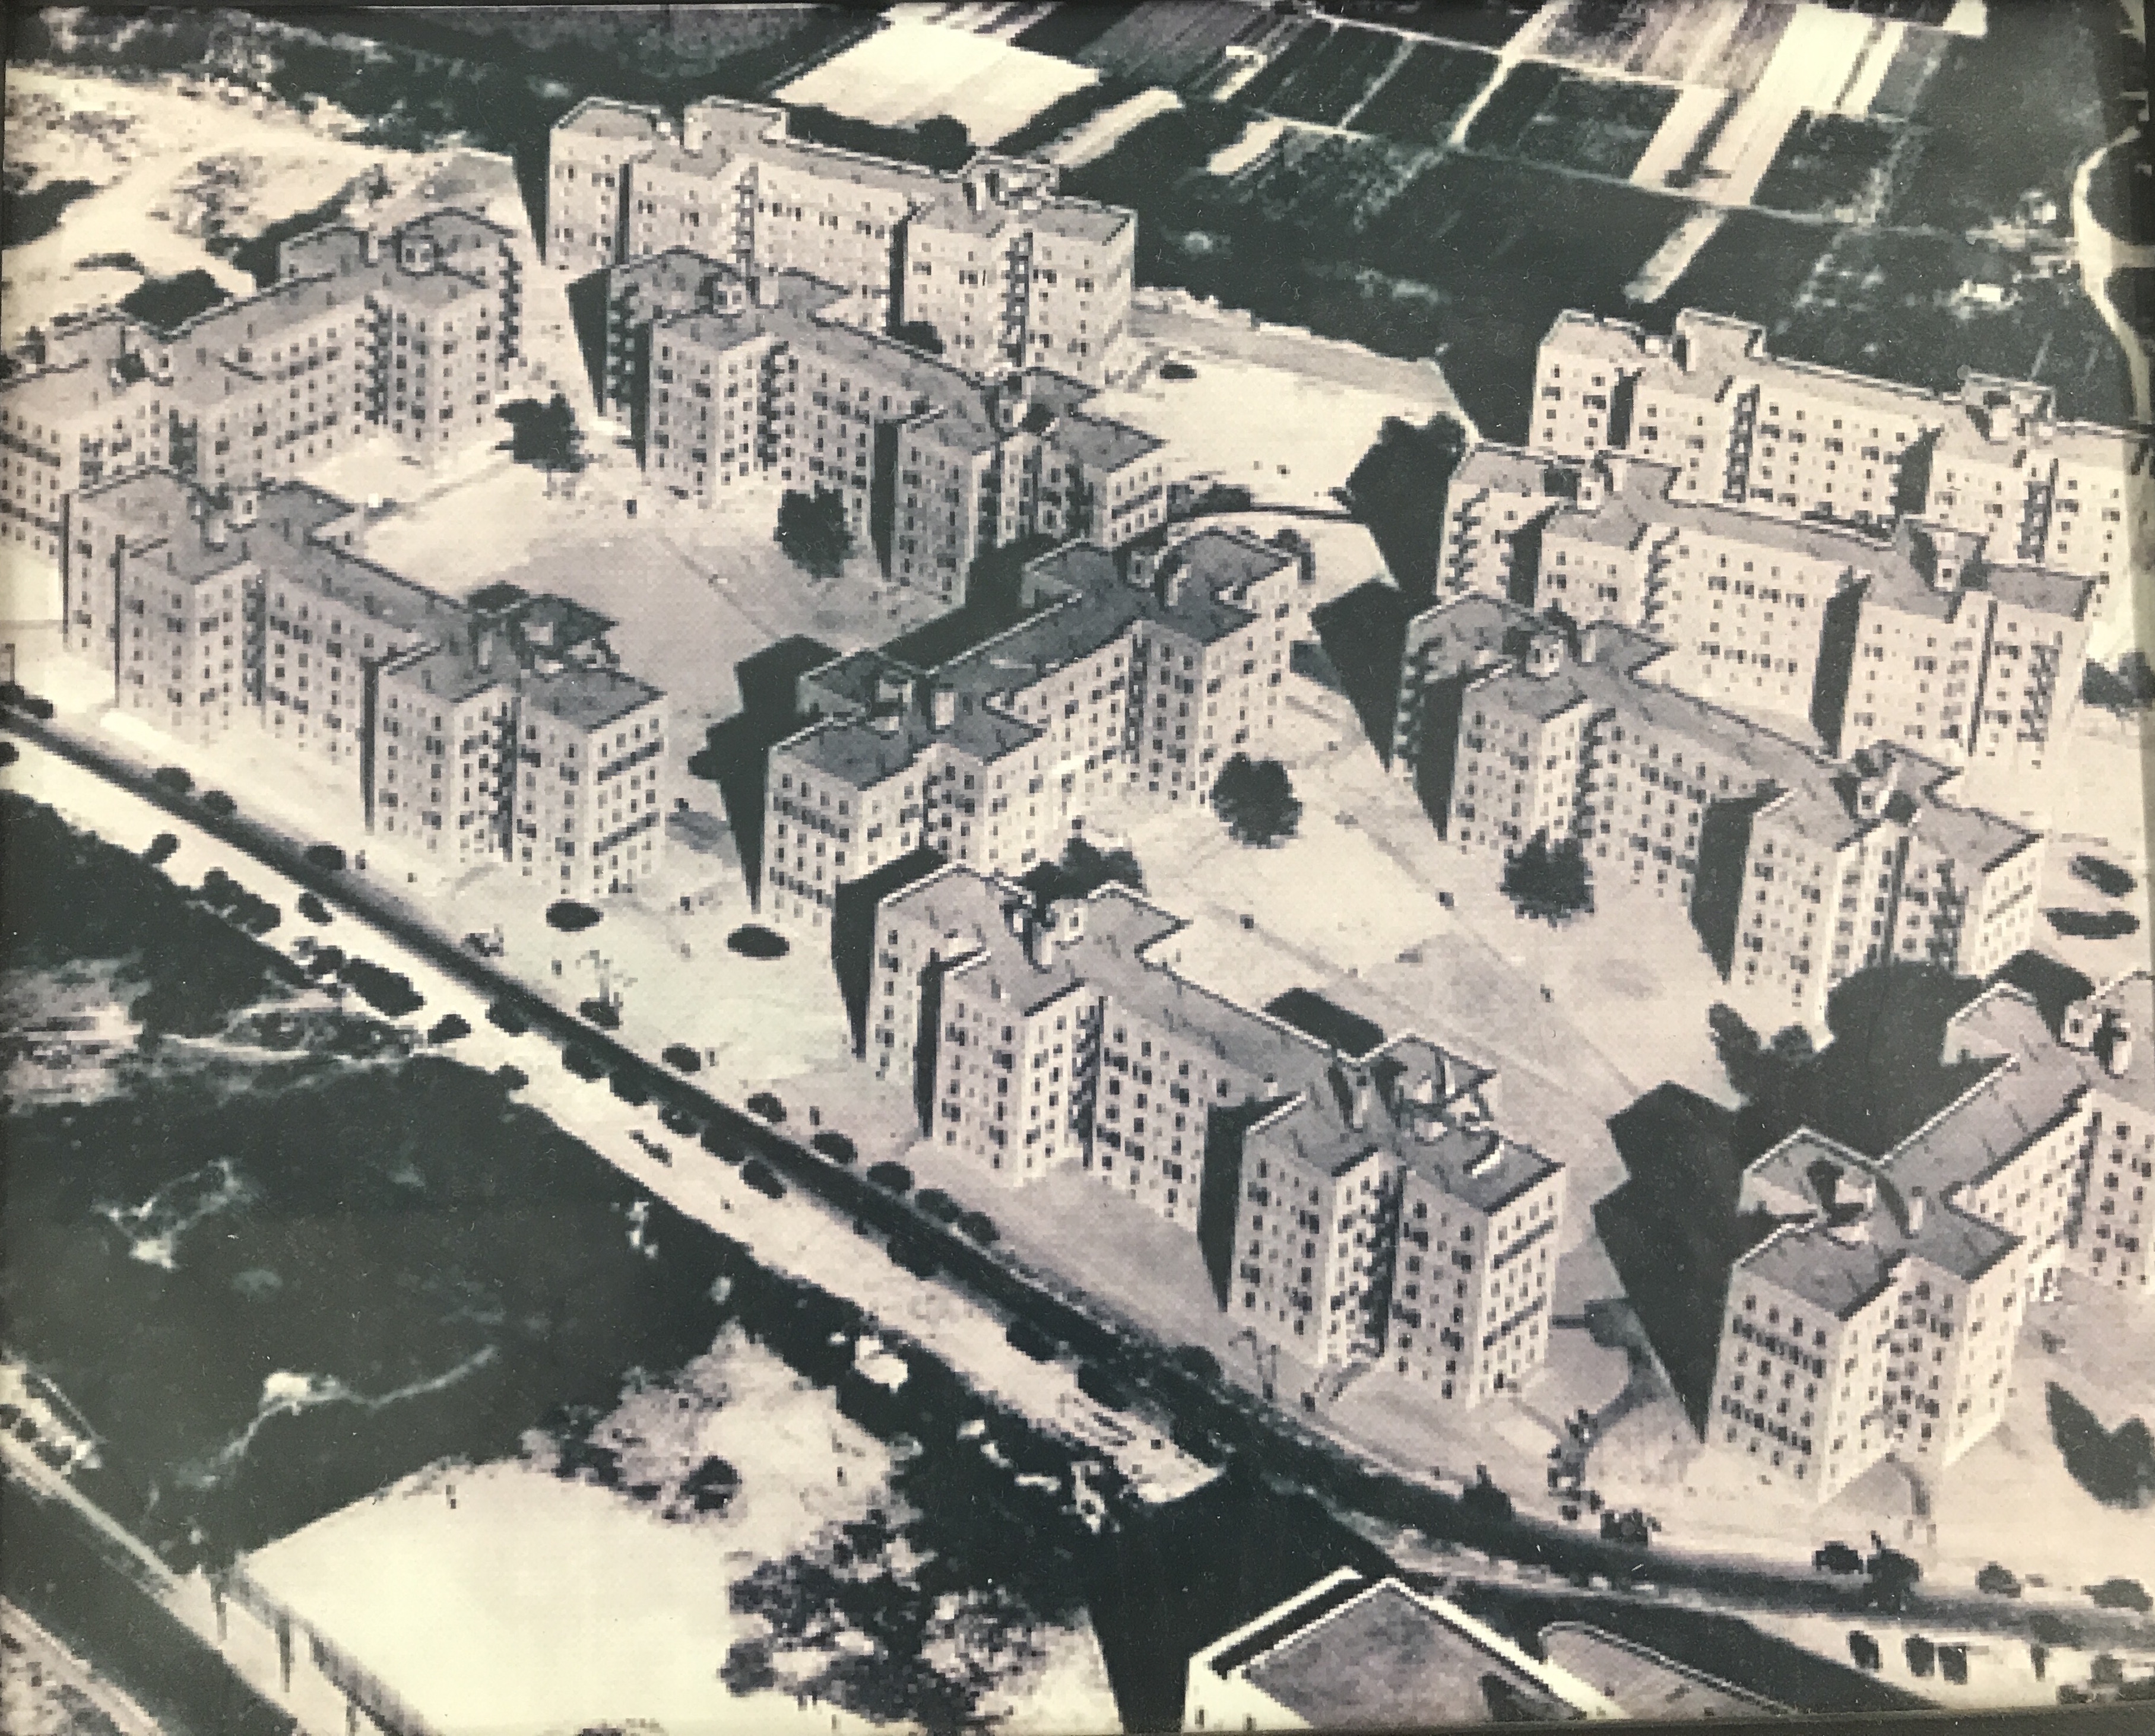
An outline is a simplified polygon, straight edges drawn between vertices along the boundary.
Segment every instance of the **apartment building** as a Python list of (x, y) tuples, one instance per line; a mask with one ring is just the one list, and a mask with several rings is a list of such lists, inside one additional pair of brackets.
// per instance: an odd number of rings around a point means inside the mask
[(2133, 558), (2155, 531), (2155, 449), (2144, 434), (2057, 418), (2052, 389), (1968, 372), (1957, 393), (1937, 393), (1769, 355), (1763, 328), (1724, 317), (1685, 309), (1665, 338), (1625, 322), (1569, 311), (1559, 317), (1539, 350), (1528, 445), (1574, 459), (1612, 448), (1676, 470), (1678, 493), (1786, 515), (1881, 525), (1907, 512), (1991, 539), (1999, 562), (2032, 564), (2095, 581), (2094, 618), (2113, 616), (2113, 595), (2127, 592)]
[(616, 267), (608, 275), (607, 403), (627, 410), (648, 473), (675, 495), (705, 506), (756, 485), (836, 492), (856, 543), (872, 547), (889, 576), (959, 603), (979, 557), (1025, 537), (1084, 538), (1112, 549), (1165, 523), (1167, 477), (1162, 442), (1084, 408), (1093, 387), (1039, 367), (986, 377), (857, 325), (858, 294), (790, 268), (748, 278), (724, 263), (678, 248)]
[(1738, 1209), (1772, 1220), (1772, 1228), (1733, 1267), (1707, 1429), (1709, 1448), (1750, 1461), (1764, 1480), (1822, 1502), (1887, 1456), (1936, 1474), (1998, 1426), (2009, 1388), (2017, 1333), (2026, 1305), (2054, 1290), (2061, 1269), (2146, 1296), (2147, 1182), (2155, 1174), (2155, 1071), (2134, 1050), (2135, 1023), (2155, 1014), (2155, 980), (2141, 972), (2071, 1007), (2055, 1035), (2032, 998), (2009, 985), (1996, 985), (1948, 1024), (1944, 1059), (1994, 1064), (1960, 1097), (1881, 1157), (1866, 1157), (1806, 1129), (1793, 1135), (1746, 1171)]
[(1726, 904), (1736, 911), (1727, 968), (1733, 1004), (1764, 1029), (1798, 1022), (1822, 1030), (1830, 990), (1855, 971), (1888, 958), (1927, 962), (1963, 973), (1993, 971), (2027, 942), (2044, 848), (2041, 835), (1962, 802), (1963, 773), (1886, 743), (1866, 750), (1845, 768), (1758, 724), (1664, 684), (1665, 647), (1607, 621), (1569, 629), (1493, 599), (1471, 596), (1429, 611), (1409, 628), (1393, 756), (1400, 774), (1419, 782), (1445, 838), (1498, 865), (1536, 835), (1577, 840), (1598, 877), (1618, 872), (1694, 911)]
[[(1627, 1708), (1558, 1662), (1534, 1656), (1446, 1599), (1415, 1591), (1396, 1579), (1373, 1580), (1343, 1568), (1197, 1652), (1187, 1665), (1183, 1731), (1216, 1733), (1330, 1728), (1378, 1729), (1615, 1718), (1644, 1713), (1646, 1707)], [(1666, 1669), (1676, 1667), (1643, 1648), (1626, 1648), (1635, 1674), (1646, 1659)], [(1723, 1690), (1731, 1704), (1749, 1710), (1745, 1697)], [(1579, 1631), (1611, 1647), (1624, 1644), (1589, 1629)]]
[(1348, 1057), (1283, 1022), (1203, 988), (1180, 973), (1181, 922), (1118, 885), (1044, 911), (1021, 883), (952, 864), (888, 896), (879, 906), (865, 1048), (881, 1076), (913, 1081), (928, 1134), (985, 1177), (1018, 1185), (1054, 1167), (1080, 1167), (1108, 1190), (1219, 1246), (1229, 1268), (1226, 1307), (1236, 1321), (1313, 1373), (1366, 1366), (1438, 1402), (1470, 1407), (1522, 1384), (1543, 1361), (1564, 1203), (1562, 1167), (1497, 1131), (1497, 1080), (1492, 1070), (1409, 1034)]
[(558, 121), (550, 137), (547, 259), (559, 269), (582, 275), (678, 246), (704, 254), (747, 278), (794, 270), (838, 287), (861, 324), (877, 331), (907, 324), (931, 326), (951, 362), (974, 373), (1043, 367), (1096, 385), (1127, 324), (1133, 284), (1135, 214), (1057, 194), (1052, 166), (983, 152), (954, 174), (791, 139), (784, 110), (714, 98), (688, 105), (678, 125), (658, 110), (591, 98)]
[(125, 474), (163, 465), (216, 491), (293, 478), (378, 428), (426, 457), (493, 428), (495, 403), (516, 350), (520, 287), (508, 232), (476, 216), (446, 209), (418, 217), (385, 239), (336, 225), (284, 244), (279, 283), (258, 294), (212, 308), (166, 334), (119, 314), (106, 314), (49, 337), (43, 365), (0, 384), (0, 531), (33, 554), (59, 561), (63, 504), (72, 494)]
[(328, 787), (349, 789), (364, 827), (417, 853), (459, 864), (506, 858), (557, 896), (631, 891), (658, 869), (668, 798), (667, 713), (663, 692), (621, 671), (604, 636), (612, 623), (574, 603), (496, 584), (462, 603), (401, 577), (359, 552), (366, 514), (321, 489), (289, 482), (238, 491), (228, 505), (171, 469), (131, 472), (69, 498), (64, 574), (69, 649), (110, 676), (115, 703), (181, 738), (212, 744), (243, 723), (312, 764)]
[(813, 721), (771, 749), (767, 779), (762, 910), (783, 927), (827, 928), (840, 887), (921, 846), (984, 873), (1014, 873), (1058, 855), (1072, 831), (1108, 794), (1127, 789), (1168, 804), (1205, 804), (1220, 767), (1237, 751), (1259, 753), (1276, 725), (1297, 609), (1303, 607), (1312, 571), (1295, 551), (1236, 532), (1211, 528), (1162, 549), (1135, 547), (1115, 553), (1075, 542), (1031, 562), (1024, 576), (1028, 600), (1042, 605), (1016, 625), (929, 671), (872, 651), (844, 656), (801, 677), (799, 709)]
[(1607, 620), (1649, 634), (1670, 646), (1662, 670), (1667, 682), (1699, 697), (1780, 719), (1791, 733), (1821, 733), (1830, 743), (1886, 740), (1977, 772), (1976, 786), (2002, 798), (2030, 795), (2078, 701), (2095, 582), (1992, 554), (1996, 539), (1907, 515), (1883, 532), (1824, 519), (1794, 519), (1687, 494), (1677, 468), (1611, 451), (1573, 461), (1513, 447), (1480, 445), (1464, 456), (1449, 485), (1439, 582), (1445, 594), (1485, 593), (1578, 622)]

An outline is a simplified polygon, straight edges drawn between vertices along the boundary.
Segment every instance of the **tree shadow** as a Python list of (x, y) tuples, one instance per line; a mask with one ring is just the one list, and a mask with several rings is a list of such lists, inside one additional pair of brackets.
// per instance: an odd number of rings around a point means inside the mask
[(736, 664), (736, 678), (743, 702), (742, 711), (708, 728), (705, 746), (688, 760), (690, 774), (717, 784), (735, 840), (744, 876), (752, 897), (760, 901), (764, 837), (764, 811), (769, 756), (771, 748), (802, 725), (796, 702), (799, 677), (835, 659), (833, 649), (805, 635), (794, 635), (756, 651)]
[(1693, 1424), (1702, 1427), (1712, 1385), (1729, 1269), (1756, 1238), (1737, 1216), (1742, 1174), (1748, 1156), (1738, 1143), (1736, 1116), (1679, 1085), (1666, 1083), (1610, 1118), (1608, 1125), (1628, 1173), (1626, 1181), (1594, 1205), (1595, 1223), (1639, 1324)]
[(1176, 1502), (1138, 1509), (1101, 1538), (1090, 1564), (1087, 1588), (1093, 1621), (1125, 1730), (1172, 1733), (1180, 1726), (1190, 1656), (1344, 1566), (1376, 1580), (1395, 1570), (1382, 1551), (1348, 1529), (1308, 1493), (1282, 1493), (1246, 1468), (1232, 1467), (1202, 1490)]
[(2060, 1029), (2067, 1007), (2092, 994), (2096, 986), (2086, 974), (2046, 954), (2030, 950), (2018, 954), (2000, 970), (1996, 980), (2022, 990), (2035, 1002), (2044, 1020), (2054, 1034)]
[(1364, 732), (1381, 758), (1389, 763), (1397, 711), (1400, 662), (1410, 610), (1400, 590), (1374, 579), (1344, 595), (1311, 610), (1311, 621), (1327, 660), (1338, 675), (1340, 689), (1348, 696)]
[(1465, 429), (1451, 417), (1440, 414), (1419, 427), (1395, 417), (1385, 419), (1375, 443), (1356, 465), (1338, 496), (1371, 534), (1401, 594), (1419, 606), (1432, 598), (1442, 542), (1448, 479), (1466, 450)]

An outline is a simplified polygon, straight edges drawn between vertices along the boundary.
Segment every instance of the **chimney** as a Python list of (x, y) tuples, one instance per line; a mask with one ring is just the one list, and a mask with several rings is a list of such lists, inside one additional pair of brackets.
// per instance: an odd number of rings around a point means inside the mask
[(955, 726), (957, 696), (955, 688), (946, 684), (937, 684), (930, 693), (930, 719), (933, 728), (939, 731), (950, 729)]
[(1131, 584), (1140, 588), (1151, 589), (1154, 584), (1159, 561), (1159, 550), (1148, 547), (1130, 549), (1128, 559), (1128, 575)]
[(363, 263), (369, 266), (379, 265), (381, 252), (381, 237), (372, 227), (369, 227), (362, 231), (361, 243)]
[(1597, 661), (1601, 648), (1602, 635), (1602, 622), (1589, 622), (1581, 630), (1579, 641), (1578, 660), (1582, 665), (1590, 665)]
[(2060, 1042), (2066, 1048), (2084, 1053), (2091, 1050), (2094, 1043), (2096, 1021), (2094, 1009), (2090, 1003), (2083, 1001), (2071, 1004), (2065, 1010), (2060, 1034)]
[(490, 671), (493, 666), (497, 635), (489, 628), (479, 636), (477, 646), (478, 662), (481, 671)]
[(1170, 610), (1177, 609), (1183, 602), (1186, 585), (1186, 573), (1184, 562), (1178, 556), (1171, 554), (1161, 560), (1159, 571), (1158, 595), (1163, 607)]
[(1350, 1100), (1349, 1119), (1350, 1127), (1358, 1131), (1366, 1130), (1374, 1103), (1375, 1090), (1374, 1082), (1367, 1072), (1357, 1070), (1350, 1080)]
[(1036, 969), (1044, 971), (1052, 968), (1055, 962), (1056, 935), (1052, 923), (1042, 922), (1031, 924), (1026, 938), (1027, 955)]
[(1927, 1196), (1925, 1189), (1919, 1186), (1908, 1189), (1905, 1200), (1907, 1233), (1911, 1237), (1919, 1234), (1923, 1228), (1927, 1210)]
[(1628, 460), (1625, 455), (1612, 452), (1605, 452), (1599, 457), (1599, 464), (1606, 477), (1610, 493), (1621, 493), (1625, 487), (1628, 476)]
[(1024, 939), (1028, 925), (1030, 906), (1023, 901), (1016, 901), (1009, 906), (1006, 914), (1010, 933), (1014, 937)]
[(1072, 901), (1064, 904), (1057, 912), (1061, 932), (1065, 939), (1074, 942), (1083, 937), (1085, 927), (1084, 906), (1081, 902)]
[(2105, 1044), (2101, 1059), (2106, 1072), (2112, 1077), (2122, 1077), (2129, 1071), (2132, 1064), (2133, 1034), (2130, 1023), (2121, 1016), (2113, 1015), (2105, 1024)]
[(222, 512), (210, 513), (206, 517), (203, 528), (204, 546), (212, 549), (221, 549), (226, 547), (228, 541), (228, 521)]
[(1597, 511), (1604, 503), (1605, 487), (1605, 473), (1600, 462), (1589, 462), (1579, 472), (1574, 502), (1580, 510), (1588, 512)]
[(238, 491), (235, 496), (232, 517), (234, 525), (243, 528), (250, 527), (256, 522), (258, 513), (258, 494), (253, 488)]
[(1535, 634), (1528, 647), (1528, 672), (1538, 678), (1553, 676), (1561, 666), (1564, 658), (1560, 636), (1554, 631), (1544, 630)]

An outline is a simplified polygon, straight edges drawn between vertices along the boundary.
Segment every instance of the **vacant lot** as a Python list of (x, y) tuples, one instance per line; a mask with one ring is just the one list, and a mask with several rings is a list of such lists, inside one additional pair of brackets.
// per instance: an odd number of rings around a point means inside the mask
[(1562, 167), (1617, 176), (1628, 176), (1676, 100), (1672, 88), (1583, 77), (1542, 63), (1528, 62), (1516, 66), (1492, 96), (1467, 134), (1468, 146)]
[(816, 105), (877, 124), (900, 127), (941, 115), (956, 119), (977, 139), (991, 140), (1010, 134), (1049, 105), (1098, 79), (1092, 71), (987, 37), (898, 15), (878, 31), (779, 90), (778, 96), (787, 104)]
[(1496, 71), (1497, 57), (1484, 50), (1441, 43), (1420, 43), (1410, 46), (1407, 60), (1354, 116), (1354, 130), (1412, 144), (1441, 145), (1448, 141), (1456, 121)]
[(1407, 45), (1394, 34), (1352, 26), (1313, 24), (1237, 94), (1239, 100), (1271, 113), (1326, 125), (1340, 125), (1403, 54)]
[(1893, 161), (1906, 134), (1897, 125), (1836, 115), (1808, 113), (1790, 131), (1753, 199), (1755, 207), (1796, 212), (1850, 217), (1867, 205), (1882, 203)]
[(1748, 90), (1758, 82), (1797, 10), (1793, 0), (1657, 0), (1651, 5), (1610, 6), (1603, 0), (1570, 0), (1540, 39), (1539, 52), (1583, 69), (1651, 78), (1736, 91)]
[[(1190, 3), (1117, 7), (1068, 3), (1017, 38), (1020, 46), (1067, 54), (1105, 74), (1179, 87), (1208, 73), (1230, 43), (1256, 39), (1272, 26), (1272, 19), (1240, 0), (1189, 0)], [(1065, 29), (1064, 20), (1108, 18), (1108, 28), (1073, 49), (1050, 45), (1049, 32)]]

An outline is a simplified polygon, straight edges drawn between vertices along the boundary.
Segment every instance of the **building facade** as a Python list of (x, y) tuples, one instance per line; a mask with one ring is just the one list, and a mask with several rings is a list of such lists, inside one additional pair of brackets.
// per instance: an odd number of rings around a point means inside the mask
[(1889, 958), (1928, 962), (1964, 973), (1994, 970), (2027, 942), (2044, 851), (2041, 835), (1963, 801), (1963, 773), (1887, 743), (1866, 748), (1843, 766), (1750, 720), (1663, 683), (1666, 649), (1641, 635), (1605, 621), (1574, 630), (1492, 598), (1470, 596), (1417, 617), (1406, 637), (1393, 749), (1395, 769), (1418, 782), (1443, 836), (1497, 867), (1534, 837), (1576, 841), (1598, 877), (1618, 873), (1696, 913), (1709, 905), (1733, 907), (1733, 929), (1722, 938), (1733, 1004), (1766, 1030), (1794, 1022), (1822, 1030), (1830, 990), (1855, 971)]
[(1203, 989), (1179, 971), (1180, 922), (1118, 885), (1045, 909), (1019, 882), (950, 865), (886, 897), (879, 906), (863, 1049), (880, 1076), (913, 1083), (927, 1135), (985, 1177), (1018, 1185), (1053, 1167), (1080, 1168), (1114, 1194), (1186, 1230), (1227, 1267), (1226, 1308), (1236, 1324), (1314, 1374), (1369, 1368), (1436, 1402), (1468, 1408), (1523, 1384), (1543, 1361), (1564, 1203), (1562, 1167), (1498, 1131), (1494, 1072), (1410, 1034), (1349, 1057), (1280, 1020)]
[(1710, 1450), (1746, 1463), (1767, 1483), (1822, 1502), (1886, 1457), (1935, 1476), (1998, 1426), (2005, 1407), (2019, 1326), (2028, 1304), (2052, 1292), (2063, 1269), (2144, 1298), (2149, 1294), (2147, 1182), (2155, 1174), (2155, 1072), (2133, 1044), (2139, 1024), (2155, 1014), (2155, 980), (2141, 972), (2068, 1008), (2055, 1034), (2034, 1002), (2015, 988), (1994, 986), (1948, 1024), (1944, 1059), (1993, 1065), (1965, 1093), (1881, 1157), (1868, 1157), (1807, 1130), (1792, 1136), (1746, 1171), (1738, 1208), (1772, 1225), (1732, 1270), (1706, 1435)]
[(120, 314), (106, 314), (48, 338), (44, 364), (0, 384), (0, 534), (58, 564), (64, 504), (74, 493), (132, 472), (163, 466), (216, 492), (295, 477), (376, 430), (427, 459), (495, 427), (496, 403), (518, 350), (521, 285), (509, 232), (466, 212), (441, 209), (413, 220), (385, 237), (337, 224), (284, 244), (279, 282), (256, 294), (214, 307), (167, 334)]
[(667, 708), (663, 692), (621, 671), (604, 636), (612, 622), (566, 600), (498, 584), (460, 603), (399, 576), (359, 552), (366, 514), (320, 489), (293, 482), (238, 490), (229, 503), (166, 468), (133, 472), (74, 495), (64, 505), (69, 648), (110, 676), (114, 704), (177, 738), (207, 746), (239, 728), (256, 730), (317, 768), (327, 787), (347, 789), (365, 829), (445, 864), (506, 859), (557, 896), (631, 891), (659, 868), (668, 798)]
[(1169, 804), (1204, 804), (1220, 768), (1236, 752), (1258, 753), (1275, 728), (1298, 611), (1304, 607), (1313, 569), (1298, 550), (1231, 531), (1210, 528), (1172, 544), (1111, 552), (1076, 542), (1033, 561), (1024, 574), (1027, 599), (1044, 607), (931, 671), (871, 651), (844, 656), (801, 677), (798, 708), (812, 721), (771, 749), (767, 775), (761, 909), (783, 927), (827, 929), (841, 887), (922, 846), (985, 873), (1016, 873), (1057, 857), (1088, 811), (1119, 789)]
[(705, 507), (756, 486), (836, 493), (855, 543), (872, 547), (889, 576), (958, 603), (980, 556), (1026, 538), (1083, 539), (1114, 548), (1165, 523), (1168, 476), (1161, 442), (1084, 408), (1094, 388), (1044, 367), (976, 374), (858, 324), (859, 294), (787, 268), (750, 278), (724, 261), (678, 248), (627, 262), (607, 273), (607, 406), (628, 416), (649, 475), (674, 495)]
[(1999, 564), (2031, 565), (2093, 581), (2092, 617), (2124, 625), (2131, 573), (2155, 535), (2155, 447), (2143, 433), (2058, 419), (2051, 388), (1968, 372), (1958, 393), (1936, 393), (1768, 355), (1763, 327), (1686, 309), (1665, 338), (1625, 322), (1568, 311), (1553, 326), (1539, 350), (1528, 445), (1575, 459), (1615, 449), (1674, 470), (1680, 494), (1799, 518), (1881, 525), (1908, 513), (1988, 539)]
[(1648, 634), (1670, 647), (1661, 672), (1669, 684), (1704, 699), (1773, 717), (1784, 731), (1849, 746), (1881, 740), (1972, 771), (1971, 786), (2003, 801), (2029, 796), (2070, 725), (2079, 696), (2096, 583), (1994, 554), (2004, 540), (1907, 515), (1882, 530), (1819, 518), (1799, 519), (1699, 495), (1676, 466), (1607, 450), (1577, 461), (1513, 447), (1477, 445), (1463, 457), (1449, 483), (1439, 579), (1444, 595), (1486, 594), (1580, 623), (1605, 620)]
[(792, 270), (837, 287), (866, 328), (930, 327), (953, 364), (975, 373), (1043, 368), (1097, 385), (1127, 324), (1133, 287), (1136, 221), (1134, 212), (1057, 195), (1051, 166), (984, 152), (954, 174), (791, 139), (784, 110), (712, 98), (688, 105), (678, 125), (659, 111), (590, 98), (566, 114), (550, 133), (546, 257), (556, 268), (581, 275), (679, 246), (711, 257), (746, 278)]

